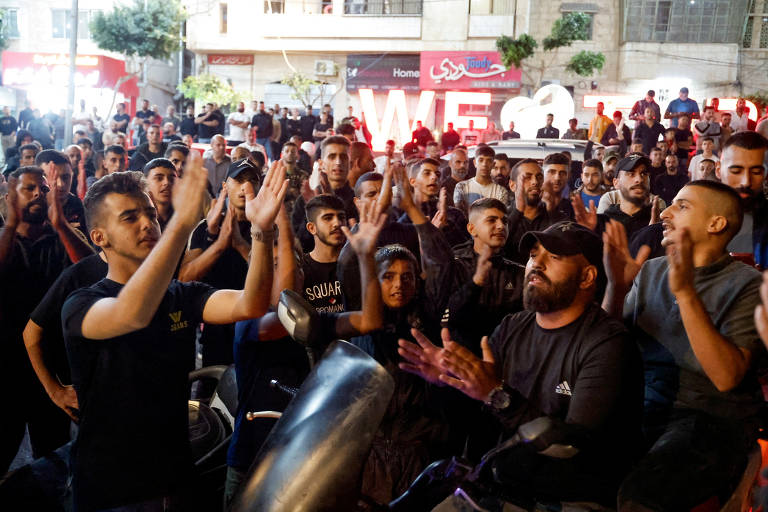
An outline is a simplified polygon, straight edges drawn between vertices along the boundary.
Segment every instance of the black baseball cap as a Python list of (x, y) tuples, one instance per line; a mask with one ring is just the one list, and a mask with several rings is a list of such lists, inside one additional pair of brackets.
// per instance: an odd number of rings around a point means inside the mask
[(639, 153), (633, 153), (628, 156), (618, 161), (616, 168), (616, 172), (623, 171), (630, 171), (634, 169), (641, 164), (645, 164), (646, 168), (650, 169), (651, 165), (652, 165), (650, 159), (644, 155)]
[(561, 221), (550, 226), (543, 231), (528, 231), (522, 238), (519, 244), (521, 254), (528, 254), (537, 241), (549, 252), (563, 256), (582, 254), (590, 264), (594, 265), (598, 268), (599, 274), (603, 272), (602, 260), (603, 254), (603, 247), (601, 238), (593, 231), (572, 221)]
[(252, 170), (257, 178), (260, 176), (259, 170), (250, 160), (246, 159), (243, 159), (232, 162), (229, 167), (226, 175), (226, 179), (232, 178), (235, 179), (242, 173), (249, 170)]

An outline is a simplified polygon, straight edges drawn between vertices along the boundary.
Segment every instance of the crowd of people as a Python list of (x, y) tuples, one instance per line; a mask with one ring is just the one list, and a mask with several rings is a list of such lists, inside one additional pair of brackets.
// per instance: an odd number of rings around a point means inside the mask
[[(622, 511), (716, 510), (729, 499), (758, 443), (764, 400), (761, 383), (768, 340), (768, 278), (757, 270), (768, 266), (768, 205), (765, 186), (767, 139), (745, 117), (743, 100), (733, 113), (698, 107), (684, 88), (665, 113), (671, 127), (663, 128), (652, 90), (633, 109), (626, 123), (620, 112), (607, 119), (600, 104), (586, 134), (573, 124), (565, 136), (590, 140), (583, 157), (555, 151), (542, 160), (511, 158), (486, 142), (515, 137), (516, 132), (446, 131), (438, 142), (421, 123), (400, 153), (390, 140), (383, 155), (374, 155), (364, 123), (352, 111), (336, 124), (327, 104), (317, 117), (254, 101), (249, 113), (242, 102), (226, 118), (213, 103), (178, 118), (171, 106), (164, 117), (146, 101), (132, 118), (121, 104), (108, 123), (76, 114), (75, 144), (64, 148), (55, 129), (39, 139), (40, 114), (29, 106), (14, 120), (7, 108), (0, 120), (6, 159), (6, 193), (0, 205), (0, 331), (4, 334), (0, 370), (6, 391), (6, 413), (0, 416), (0, 474), (7, 472), (27, 429), (35, 457), (43, 456), (72, 440), (72, 423), (78, 425), (69, 462), (75, 511), (195, 510), (187, 423), (188, 373), (197, 366), (235, 365), (239, 404), (227, 457), (225, 507), (233, 501), (274, 422), (246, 422), (247, 411), (284, 410), (290, 398), (269, 386), (272, 379), (297, 388), (308, 375), (313, 357), (285, 331), (275, 310), (281, 290), (293, 289), (319, 312), (321, 348), (340, 337), (364, 350), (391, 374), (396, 386), (360, 478), (360, 509), (374, 509), (397, 498), (432, 461), (460, 455), (474, 464), (496, 447), (472, 489), (484, 497), (531, 510), (536, 503), (591, 502)], [(550, 423), (546, 436), (534, 443), (511, 443), (520, 427), (543, 417)], [(539, 137), (560, 136), (550, 113)], [(193, 141), (211, 145), (202, 153), (191, 147)]]

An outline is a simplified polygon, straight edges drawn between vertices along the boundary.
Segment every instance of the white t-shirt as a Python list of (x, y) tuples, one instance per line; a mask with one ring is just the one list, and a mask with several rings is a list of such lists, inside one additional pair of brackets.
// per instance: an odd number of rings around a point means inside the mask
[[(699, 170), (699, 165), (701, 161), (708, 158), (701, 153), (696, 155), (692, 157), (689, 164), (688, 171), (691, 181), (696, 180), (702, 179)], [(713, 162), (718, 162), (719, 158), (714, 154), (707, 159), (715, 161)]]
[(731, 121), (730, 126), (733, 133), (744, 131), (748, 129), (748, 115), (746, 111), (740, 117), (735, 110), (731, 114)]
[[(601, 214), (605, 212), (610, 205), (615, 204), (620, 204), (621, 198), (621, 192), (618, 190), (612, 190), (603, 194), (600, 199), (597, 209), (597, 213)], [(660, 212), (666, 208), (666, 204), (664, 200), (658, 196), (652, 195), (648, 199), (656, 198), (658, 208)]]
[(480, 138), (481, 134), (478, 130), (471, 130), (467, 128), (463, 130), (461, 135), (462, 139), (462, 143), (467, 146), (471, 146), (476, 145), (480, 142)]
[[(374, 158), (374, 163), (376, 168), (376, 172), (383, 174), (386, 168), (388, 158), (386, 155), (382, 155)], [(394, 161), (393, 157), (390, 161)]]
[[(236, 141), (246, 141), (246, 130), (237, 126), (228, 123), (229, 125), (229, 139)], [(246, 122), (250, 123), (251, 118), (244, 112), (238, 112), (236, 111), (229, 114), (228, 121)]]
[(467, 216), (470, 205), (475, 201), (481, 198), (492, 198), (497, 199), (506, 205), (509, 203), (509, 192), (503, 187), (493, 182), (486, 185), (482, 185), (476, 181), (476, 177), (468, 180), (462, 181), (456, 184), (453, 197), (455, 206), (463, 211)]

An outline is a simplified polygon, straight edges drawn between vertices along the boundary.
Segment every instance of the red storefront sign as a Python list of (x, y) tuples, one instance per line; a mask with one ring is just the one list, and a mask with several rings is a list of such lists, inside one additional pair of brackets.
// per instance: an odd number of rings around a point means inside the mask
[(254, 55), (222, 54), (208, 54), (207, 57), (208, 64), (215, 65), (252, 65), (254, 62)]
[[(2, 62), (3, 84), (7, 86), (23, 87), (48, 85), (65, 86), (69, 81), (69, 54), (2, 51)], [(81, 86), (103, 88), (114, 88), (121, 79), (123, 79), (118, 89), (125, 97), (134, 97), (139, 95), (136, 77), (125, 80), (128, 75), (125, 69), (124, 61), (100, 55), (76, 55), (75, 86)]]
[(421, 52), (420, 73), (420, 86), (422, 90), (427, 89), (435, 90), (448, 89), (520, 89), (521, 71), (517, 69), (508, 69), (502, 64), (499, 52), (459, 52)]

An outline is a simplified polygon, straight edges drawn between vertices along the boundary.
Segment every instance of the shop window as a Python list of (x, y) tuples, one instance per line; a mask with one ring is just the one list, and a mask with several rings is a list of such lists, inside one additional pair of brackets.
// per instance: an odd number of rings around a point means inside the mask
[(285, 12), (285, 0), (265, 0), (264, 5), (265, 13), (272, 14), (281, 14)]
[(754, 2), (734, 2), (730, 0), (698, 0), (694, 2), (671, 0), (623, 0), (623, 40), (641, 42), (651, 41), (689, 43), (738, 43), (751, 45), (755, 35), (751, 33), (743, 34), (744, 22), (750, 9), (755, 9)]

